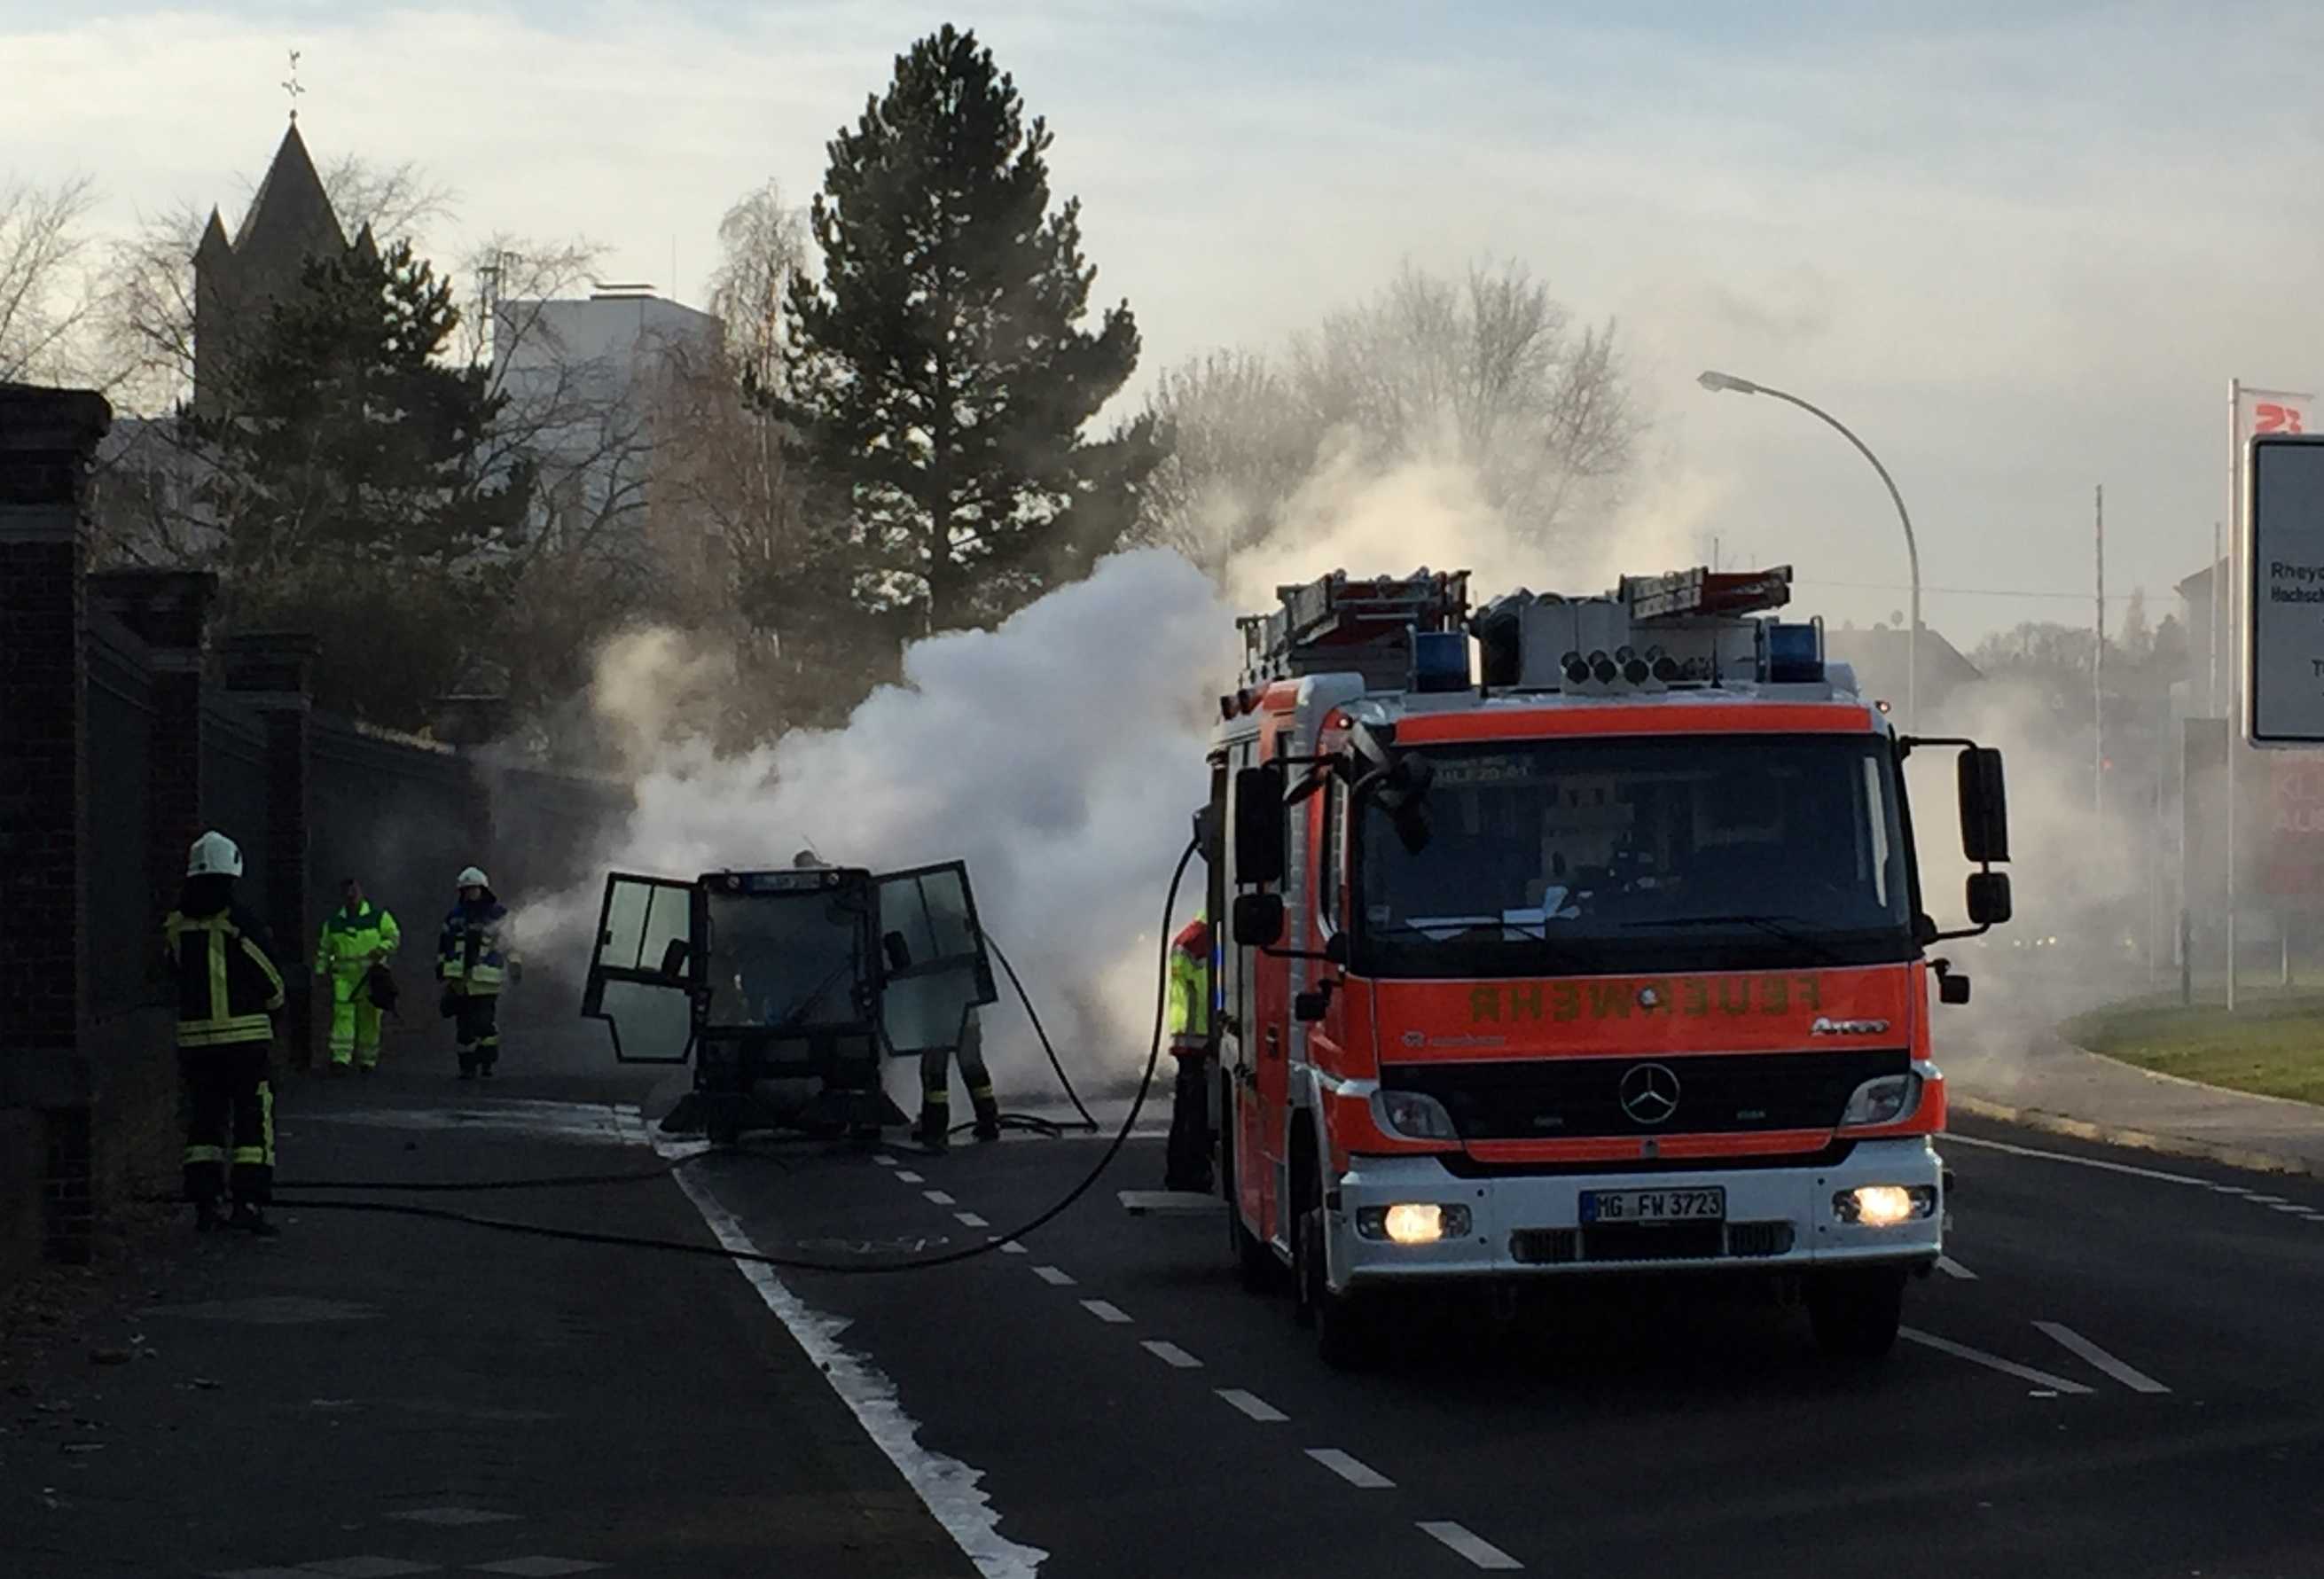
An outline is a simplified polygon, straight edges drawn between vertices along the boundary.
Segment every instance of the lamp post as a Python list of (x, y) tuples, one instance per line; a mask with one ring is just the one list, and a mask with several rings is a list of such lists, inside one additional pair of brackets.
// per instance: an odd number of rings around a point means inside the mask
[(1710, 392), (1766, 395), (1799, 407), (1828, 424), (1844, 437), (1876, 470), (1896, 508), (1904, 535), (1910, 568), (1911, 605), (1907, 654), (1908, 668), (1905, 726), (1908, 732), (1917, 727), (1917, 643), (1921, 623), (1921, 580), (1916, 542), (1905, 504), (1892, 477), (1874, 452), (1852, 431), (1829, 413), (1796, 395), (1725, 373), (1706, 370), (1697, 381)]

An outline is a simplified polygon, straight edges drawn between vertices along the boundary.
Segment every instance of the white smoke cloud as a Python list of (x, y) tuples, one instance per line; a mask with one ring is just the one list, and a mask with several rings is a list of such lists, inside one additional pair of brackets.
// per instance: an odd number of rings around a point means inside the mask
[[(605, 727), (631, 743), (636, 811), (603, 860), (604, 869), (687, 878), (715, 869), (781, 867), (804, 845), (835, 863), (887, 870), (964, 858), (985, 924), (1023, 975), (1070, 1072), (1119, 1075), (1142, 1067), (1150, 1020), (1162, 888), (1207, 790), (1206, 733), (1222, 677), (1231, 671), (1233, 623), (1208, 580), (1175, 553), (1148, 549), (1110, 558), (1086, 580), (1045, 596), (993, 631), (946, 633), (913, 644), (903, 657), (904, 683), (874, 691), (838, 730), (798, 730), (745, 754), (720, 756), (654, 699), (679, 697), (716, 668), (665, 632), (613, 642), (604, 651), (593, 699)], [(987, 1045), (1002, 1091), (1049, 1095), (1054, 1088), (1036, 1041), (1004, 983), (1002, 1002), (987, 1021)], [(594, 886), (534, 908), (524, 925), (577, 954), (597, 911)]]

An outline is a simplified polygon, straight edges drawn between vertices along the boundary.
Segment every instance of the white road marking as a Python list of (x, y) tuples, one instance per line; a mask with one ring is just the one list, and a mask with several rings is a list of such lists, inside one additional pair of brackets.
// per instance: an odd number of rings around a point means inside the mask
[(2036, 1320), (2035, 1326), (2081, 1360), (2137, 1392), (2153, 1394), (2171, 1392), (2170, 1388), (2114, 1356), (2062, 1324)]
[(1419, 1521), (1418, 1528), (1480, 1569), (1497, 1571), (1520, 1571), (1524, 1565), (1515, 1558), (1476, 1535), (1459, 1523), (1451, 1521)]
[(955, 1198), (942, 1189), (929, 1189), (923, 1192), (924, 1197), (933, 1204), (947, 1206), (956, 1205)]
[(2278, 1207), (2285, 1204), (2285, 1197), (2273, 1196), (2249, 1195), (2246, 1197), (2250, 1203)]
[(2158, 1181), (2202, 1187), (2211, 1187), (2209, 1180), (2113, 1161), (2030, 1148), (1948, 1131), (1943, 1138), (1946, 1144), (1964, 1144), (1971, 1147), (1999, 1151), (2008, 1154), (2072, 1164)]
[(1047, 1283), (1054, 1287), (1063, 1287), (1073, 1286), (1076, 1280), (1069, 1274), (1056, 1267), (1049, 1265), (1038, 1265), (1032, 1268), (1034, 1274)]
[(1964, 1280), (1978, 1280), (1978, 1274), (1950, 1257), (1941, 1256), (1936, 1263), (1939, 1270), (1950, 1278)]
[(965, 1226), (973, 1228), (982, 1228), (990, 1226), (989, 1222), (973, 1211), (961, 1211), (954, 1214), (956, 1220)]
[(896, 1168), (899, 1165), (894, 1158), (884, 1153), (875, 1154), (873, 1159), (876, 1165)]
[(1239, 1389), (1218, 1389), (1217, 1395), (1250, 1419), (1263, 1423), (1278, 1423), (1286, 1421), (1288, 1417), (1252, 1393)]
[(1028, 1253), (1024, 1245), (1017, 1241), (1011, 1240), (1000, 1244), (1001, 1253), (1016, 1254), (1024, 1254)]
[(2270, 1210), (2289, 1214), (2311, 1214), (2315, 1209), (2304, 1204), (2288, 1202), (2271, 1205)]
[(2209, 1187), (2216, 1193), (2236, 1196), (2250, 1196), (2253, 1192), (2245, 1187), (2219, 1184), (2214, 1184)]
[(2088, 1396), (2095, 1390), (2091, 1388), (1908, 1326), (1900, 1329), (1900, 1335), (1908, 1341), (1994, 1370), (2043, 1388), (2053, 1389), (2061, 1393)]
[(1101, 1320), (1111, 1324), (1129, 1324), (1132, 1319), (1130, 1316), (1110, 1302), (1101, 1299), (1086, 1299), (1080, 1302), (1084, 1307)]
[(914, 1171), (899, 1169), (894, 1176), (901, 1182), (908, 1184), (920, 1184), (924, 1177)]
[[(777, 1318), (784, 1324), (877, 1447), (888, 1457), (984, 1579), (1036, 1579), (1048, 1552), (1009, 1540), (997, 1533), (1001, 1517), (980, 1485), (984, 1472), (918, 1443), (919, 1424), (904, 1411), (892, 1381), (866, 1358), (836, 1341), (847, 1324), (806, 1306), (763, 1262), (736, 1261), (736, 1267)], [(672, 1175), (723, 1247), (740, 1255), (759, 1253), (741, 1223), (689, 1168)]]
[(1175, 1344), (1159, 1340), (1144, 1340), (1140, 1345), (1168, 1365), (1177, 1369), (1190, 1369), (1202, 1368), (1203, 1362)]
[(1355, 1487), (1367, 1490), (1393, 1489), (1395, 1482), (1344, 1452), (1334, 1448), (1309, 1448), (1306, 1454)]

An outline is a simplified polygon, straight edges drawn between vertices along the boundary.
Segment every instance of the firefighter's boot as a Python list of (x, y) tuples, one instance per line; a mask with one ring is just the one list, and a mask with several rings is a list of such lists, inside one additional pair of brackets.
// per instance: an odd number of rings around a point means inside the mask
[(214, 1200), (202, 1199), (196, 1202), (196, 1231), (200, 1233), (208, 1233), (217, 1230), (225, 1221), (218, 1211), (217, 1205)]
[(979, 1141), (996, 1141), (1001, 1136), (1000, 1110), (990, 1085), (971, 1090), (974, 1113), (973, 1137)]
[(914, 1140), (926, 1150), (941, 1152), (947, 1149), (950, 1123), (948, 1098), (933, 1093), (926, 1093), (918, 1123), (914, 1131)]
[(258, 1237), (269, 1238), (280, 1236), (280, 1228), (266, 1218), (259, 1207), (250, 1203), (237, 1203), (234, 1208), (231, 1219), (231, 1226)]

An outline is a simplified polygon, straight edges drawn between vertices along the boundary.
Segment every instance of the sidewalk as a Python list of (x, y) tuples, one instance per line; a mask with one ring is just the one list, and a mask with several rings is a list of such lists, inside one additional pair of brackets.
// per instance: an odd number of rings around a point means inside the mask
[(2273, 1172), (2324, 1176), (2324, 1106), (2220, 1089), (2143, 1070), (2073, 1046), (2054, 1034), (2029, 1036), (2006, 1057), (1992, 1052), (1948, 1055), (1944, 1061), (1950, 1103), (1955, 1113), (2025, 1125), (2078, 1138)]
[[(722, 1260), (579, 1244), (370, 1213), (281, 1208), (280, 1240), (182, 1233), (161, 1264), (136, 1268), (143, 1307), (76, 1337), (0, 1403), (0, 1572), (13, 1576), (234, 1574), (244, 1579), (380, 1579), (429, 1573), (641, 1575), (964, 1575), (973, 1570), (734, 1268)], [(290, 1179), (475, 1179), (645, 1170), (656, 1165), (632, 1120), (578, 1096), (576, 1079), (466, 1085), (420, 1067), (361, 1082), (294, 1081), (278, 1121), (286, 1196)], [(712, 1242), (699, 1218), (670, 1181), (376, 1197), (569, 1227)]]

